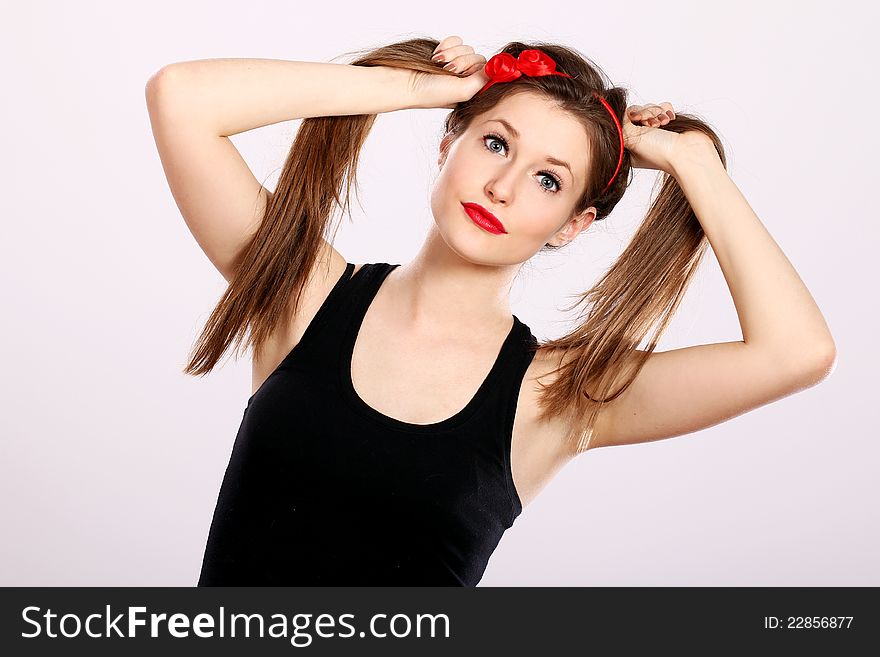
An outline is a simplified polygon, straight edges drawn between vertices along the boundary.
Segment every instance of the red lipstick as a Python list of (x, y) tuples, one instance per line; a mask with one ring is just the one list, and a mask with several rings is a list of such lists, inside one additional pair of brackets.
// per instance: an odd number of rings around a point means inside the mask
[(507, 232), (502, 223), (490, 212), (478, 204), (469, 202), (462, 204), (466, 212), (473, 222), (488, 232), (495, 234), (506, 234)]

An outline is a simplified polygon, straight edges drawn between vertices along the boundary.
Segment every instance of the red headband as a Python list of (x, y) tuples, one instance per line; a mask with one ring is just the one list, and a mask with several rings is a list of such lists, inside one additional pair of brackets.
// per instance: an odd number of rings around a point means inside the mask
[[(498, 53), (489, 59), (483, 69), (491, 80), (477, 93), (481, 93), (497, 82), (507, 82), (515, 80), (524, 74), (533, 77), (549, 75), (558, 75), (571, 78), (572, 76), (556, 70), (556, 62), (542, 51), (534, 49), (522, 50), (517, 59), (507, 52)], [(618, 130), (620, 146), (618, 163), (614, 173), (608, 183), (600, 194), (605, 192), (614, 180), (621, 167), (625, 143), (621, 125), (612, 108), (604, 98), (594, 91), (593, 95), (597, 97), (611, 115)]]

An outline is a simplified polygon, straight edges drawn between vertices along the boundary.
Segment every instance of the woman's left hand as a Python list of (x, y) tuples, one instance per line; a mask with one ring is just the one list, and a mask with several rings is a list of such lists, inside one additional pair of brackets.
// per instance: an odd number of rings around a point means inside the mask
[(675, 118), (675, 113), (670, 102), (664, 102), (659, 104), (635, 105), (628, 107), (624, 116), (623, 128), (625, 147), (630, 151), (632, 167), (659, 170), (671, 174), (671, 164), (676, 152), (681, 146), (683, 135), (672, 131), (659, 129)]

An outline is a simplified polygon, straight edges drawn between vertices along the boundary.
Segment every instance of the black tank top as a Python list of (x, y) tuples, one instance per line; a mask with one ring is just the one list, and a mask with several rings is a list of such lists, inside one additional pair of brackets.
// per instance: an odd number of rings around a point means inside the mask
[(297, 344), (248, 401), (220, 490), (200, 573), (198, 586), (475, 586), (482, 577), (492, 552), (523, 509), (510, 472), (510, 447), (518, 392), (533, 354), (526, 346), (537, 342), (528, 327), (516, 317), (488, 375), (465, 407), (447, 419), (431, 424), (412, 424), (384, 415), (366, 404), (353, 389), (350, 366), (355, 340), (366, 311), (388, 273), (397, 266), (384, 263), (365, 264), (353, 277), (354, 264), (350, 262)]

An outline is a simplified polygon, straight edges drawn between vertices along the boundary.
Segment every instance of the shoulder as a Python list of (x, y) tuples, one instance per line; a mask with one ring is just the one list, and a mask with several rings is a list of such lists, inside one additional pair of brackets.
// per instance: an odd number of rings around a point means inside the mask
[(575, 456), (574, 449), (565, 441), (570, 425), (564, 418), (557, 417), (546, 419), (541, 419), (539, 401), (543, 386), (549, 386), (559, 376), (558, 369), (563, 362), (562, 350), (537, 349), (524, 375), (517, 404), (517, 418), (518, 432), (527, 437), (529, 443), (540, 443), (543, 451), (551, 451), (557, 454), (559, 458), (570, 458)]
[[(543, 388), (550, 385), (563, 375), (559, 370), (577, 356), (575, 351), (566, 352), (562, 350), (538, 349), (525, 375), (519, 401), (522, 406), (524, 420), (536, 439), (549, 442), (550, 446), (570, 458), (580, 454), (574, 441), (569, 438), (572, 430), (578, 418), (572, 414), (565, 417), (541, 418), (539, 401)], [(608, 434), (609, 428), (614, 422), (611, 414), (618, 413), (620, 402), (609, 401), (599, 410), (592, 429), (592, 438), (588, 449), (603, 446), (602, 437)], [(637, 350), (627, 356), (623, 366), (613, 373), (612, 382), (608, 391), (616, 391), (637, 364), (644, 351)], [(597, 391), (587, 388), (587, 393), (595, 397)]]
[[(261, 349), (255, 350), (252, 356), (252, 391), (256, 391), (264, 380), (268, 377), (299, 342), (306, 330), (333, 289), (342, 279), (349, 264), (336, 250), (325, 243), (302, 290), (298, 306), (295, 311), (292, 309), (293, 293), (288, 301), (287, 322), (280, 322), (263, 344)], [(361, 265), (355, 265), (355, 272)]]

